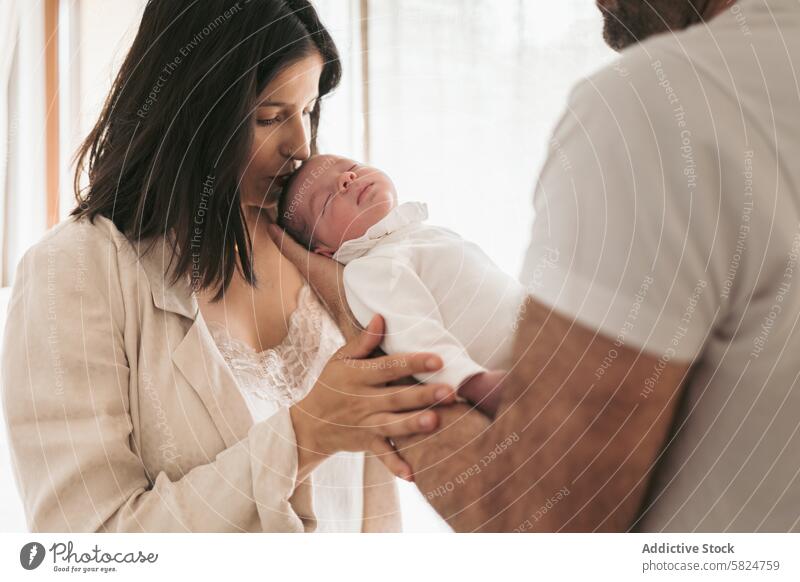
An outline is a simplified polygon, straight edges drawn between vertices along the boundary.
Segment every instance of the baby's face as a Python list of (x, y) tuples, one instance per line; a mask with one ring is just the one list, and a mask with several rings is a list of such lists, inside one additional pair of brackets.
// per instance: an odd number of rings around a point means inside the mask
[(397, 197), (394, 185), (389, 177), (379, 169), (361, 164), (353, 160), (331, 155), (320, 155), (311, 158), (304, 164), (293, 181), (288, 194), (286, 214), (290, 221), (302, 221), (314, 242), (314, 251), (330, 256), (345, 242), (361, 237), (368, 229), (386, 216), (396, 205)]

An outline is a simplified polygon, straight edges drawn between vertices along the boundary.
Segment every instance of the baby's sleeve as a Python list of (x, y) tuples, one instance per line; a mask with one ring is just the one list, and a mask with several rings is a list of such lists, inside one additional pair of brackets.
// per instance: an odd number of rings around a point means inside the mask
[(443, 359), (444, 367), (435, 373), (414, 375), (419, 381), (430, 383), (443, 383), (456, 387), (471, 376), (487, 370), (472, 359), (460, 341), (447, 330), (434, 297), (411, 265), (402, 260), (383, 256), (366, 256), (353, 261), (344, 268), (344, 281), (347, 301), (353, 314), (362, 326), (366, 326), (375, 314), (383, 316), (386, 326), (382, 347), (387, 354), (414, 352), (429, 352), (437, 354)]

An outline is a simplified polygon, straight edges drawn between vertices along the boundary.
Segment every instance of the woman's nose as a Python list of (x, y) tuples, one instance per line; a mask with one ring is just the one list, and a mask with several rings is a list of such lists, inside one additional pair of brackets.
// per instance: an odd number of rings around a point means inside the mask
[(356, 180), (357, 177), (355, 173), (351, 171), (347, 171), (342, 173), (339, 177), (338, 184), (338, 189), (341, 191), (346, 190), (352, 182)]
[(305, 118), (301, 116), (295, 116), (286, 122), (284, 127), (286, 131), (281, 145), (280, 152), (283, 156), (291, 159), (303, 161), (310, 157), (310, 140), (311, 136), (310, 127), (304, 122)]

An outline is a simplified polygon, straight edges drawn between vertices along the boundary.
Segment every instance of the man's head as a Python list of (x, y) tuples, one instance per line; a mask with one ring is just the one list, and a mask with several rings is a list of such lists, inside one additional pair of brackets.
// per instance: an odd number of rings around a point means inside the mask
[(620, 50), (656, 34), (672, 30), (682, 30), (700, 21), (710, 19), (735, 1), (733, 0), (596, 0), (598, 5), (604, 16), (604, 37), (607, 44), (615, 50)]
[(388, 215), (396, 205), (397, 197), (394, 185), (389, 177), (379, 169), (361, 164), (349, 159), (331, 155), (318, 155), (309, 159), (287, 180), (279, 206), (278, 224), (287, 230), (293, 237), (312, 251), (331, 257), (343, 243), (360, 237), (372, 226)]

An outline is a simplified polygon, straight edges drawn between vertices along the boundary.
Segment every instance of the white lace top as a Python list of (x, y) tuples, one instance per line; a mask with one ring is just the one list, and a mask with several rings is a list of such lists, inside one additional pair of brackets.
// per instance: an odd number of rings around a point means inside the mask
[[(344, 341), (338, 329), (307, 284), (299, 291), (297, 307), (290, 317), (288, 333), (281, 343), (259, 353), (246, 343), (231, 337), (223, 323), (205, 322), (221, 354), (230, 367), (256, 423), (301, 400), (312, 388), (328, 360)], [(363, 453), (340, 453), (328, 459), (311, 474), (317, 531), (361, 531), (363, 500)]]

